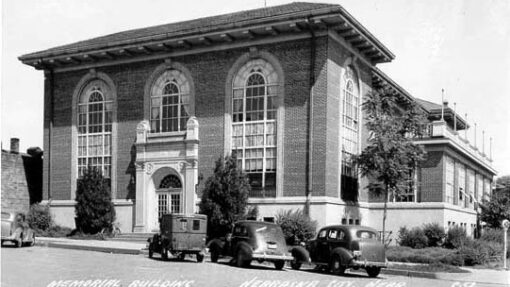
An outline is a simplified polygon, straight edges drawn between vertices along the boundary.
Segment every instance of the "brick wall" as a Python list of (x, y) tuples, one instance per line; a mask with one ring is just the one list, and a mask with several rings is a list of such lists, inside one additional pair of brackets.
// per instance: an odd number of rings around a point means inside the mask
[[(266, 51), (272, 54), (279, 60), (283, 70), (285, 82), (284, 176), (283, 190), (285, 196), (305, 196), (306, 184), (308, 102), (309, 95), (310, 39), (256, 46), (261, 51)], [(227, 73), (238, 58), (249, 51), (249, 47), (177, 57), (172, 58), (172, 61), (179, 62), (189, 70), (195, 85), (195, 112), (200, 125), (199, 172), (205, 179), (212, 174), (215, 160), (224, 153), (224, 105)], [(143, 99), (146, 82), (153, 71), (164, 60), (151, 60), (142, 62), (96, 68), (96, 73), (105, 73), (113, 80), (117, 93), (117, 167), (115, 171), (117, 179), (117, 198), (134, 198), (134, 148), (136, 125), (144, 119)], [(51, 195), (52, 199), (71, 199), (72, 139), (72, 95), (79, 82), (90, 70), (86, 69), (77, 71), (56, 73), (54, 83), (54, 101), (51, 146), (51, 189), (49, 193), (45, 179), (45, 198)], [(317, 38), (317, 52), (315, 68), (316, 82), (314, 87), (316, 91), (314, 114), (318, 117), (314, 129), (314, 175), (324, 175), (314, 178), (313, 189), (317, 195), (324, 195), (324, 176), (326, 167), (325, 136), (323, 129), (326, 124), (325, 110), (327, 38)], [(45, 82), (45, 149), (50, 150), (49, 128), (50, 124), (49, 80)], [(49, 164), (44, 165), (44, 179), (48, 178)]]
[(35, 156), (24, 154), (13, 153), (2, 150), (1, 161), (2, 172), (1, 173), (1, 203), (2, 211), (13, 212), (28, 212), (30, 203), (40, 202), (42, 198), (42, 191), (41, 187), (42, 179), (42, 162), (41, 153)]

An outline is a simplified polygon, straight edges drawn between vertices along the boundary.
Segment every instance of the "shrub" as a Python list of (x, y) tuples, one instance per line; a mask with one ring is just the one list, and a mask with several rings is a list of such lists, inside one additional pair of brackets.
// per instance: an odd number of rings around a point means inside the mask
[(451, 255), (444, 256), (444, 257), (440, 259), (440, 262), (444, 264), (456, 266), (462, 266), (465, 264), (464, 261), (464, 257), (460, 254), (457, 251), (456, 253), (452, 253)]
[(435, 263), (441, 263), (455, 265), (459, 266), (462, 265), (462, 257), (459, 256), (455, 256), (455, 251), (438, 247), (429, 247), (421, 249), (412, 249), (411, 247), (403, 246), (395, 246), (389, 247), (386, 251), (386, 256), (389, 261), (403, 262), (420, 263), (430, 264)]
[(410, 230), (409, 230), (404, 226), (399, 229), (399, 244), (402, 246), (407, 246), (413, 248), (418, 248), (416, 249), (424, 248), (428, 246), (428, 240), (423, 230), (419, 227), (415, 227)]
[(220, 157), (216, 162), (214, 174), (207, 179), (200, 203), (200, 213), (208, 216), (208, 234), (209, 238), (213, 238), (223, 236), (230, 231), (232, 225), (235, 221), (246, 218), (248, 195), (251, 188), (247, 176), (237, 164), (237, 159), (234, 153), (232, 156)]
[(430, 224), (425, 224), (423, 228), (423, 231), (428, 240), (428, 246), (430, 247), (441, 246), (442, 242), (446, 235), (443, 227), (441, 226), (437, 223), (428, 223)]
[(247, 208), (246, 217), (246, 219), (251, 220), (257, 220), (259, 214), (258, 205), (252, 205)]
[(312, 221), (309, 217), (305, 216), (302, 210), (298, 209), (294, 210), (279, 211), (276, 217), (276, 223), (280, 225), (283, 231), (287, 244), (292, 245), (296, 245), (302, 242), (308, 241), (314, 237), (316, 231), (317, 225), (317, 221)]
[(53, 224), (53, 219), (51, 215), (50, 210), (48, 205), (42, 205), (37, 203), (30, 206), (30, 208), (27, 217), (27, 222), (31, 228), (39, 230), (48, 230)]
[(46, 230), (34, 229), (36, 236), (49, 237), (65, 237), (69, 236), (72, 232), (73, 230), (70, 228), (66, 227), (62, 227), (58, 225), (53, 225)]
[(486, 228), (488, 229), (484, 229), (481, 238), (480, 236), (480, 240), (482, 240), (490, 242), (497, 242), (501, 244), (503, 244), (504, 238), (504, 233), (503, 229), (499, 228)]
[(464, 242), (468, 241), (465, 229), (459, 226), (455, 226), (448, 229), (448, 230), (446, 238), (445, 247), (457, 249), (464, 245)]
[(89, 168), (85, 170), (83, 177), (78, 182), (76, 194), (76, 206), (75, 204), (76, 222), (77, 228), (84, 233), (94, 234), (99, 232), (105, 228), (110, 230), (115, 219), (115, 209), (111, 199), (109, 184), (109, 181), (103, 178), (101, 171), (95, 168)]
[(483, 240), (475, 240), (467, 239), (464, 243), (459, 249), (459, 254), (464, 258), (465, 265), (469, 266), (478, 265), (482, 265), (487, 263), (491, 260), (496, 258), (500, 258), (503, 252), (503, 248), (502, 244), (495, 242), (491, 242)]

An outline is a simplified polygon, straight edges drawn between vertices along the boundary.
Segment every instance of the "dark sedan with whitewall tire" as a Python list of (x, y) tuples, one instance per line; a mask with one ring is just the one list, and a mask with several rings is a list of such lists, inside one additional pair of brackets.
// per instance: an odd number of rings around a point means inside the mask
[[(335, 274), (340, 275), (344, 274), (345, 270), (351, 268), (355, 270), (362, 268), (366, 270), (369, 277), (377, 277), (382, 269), (387, 267), (387, 261), (385, 255), (385, 248), (378, 238), (378, 232), (374, 229), (369, 227), (353, 225), (332, 225), (321, 228), (316, 238), (307, 243), (306, 248), (309, 253), (310, 259), (317, 267), (328, 270)], [(300, 261), (291, 266), (295, 269), (299, 269)], [(306, 257), (302, 257), (301, 261), (307, 261)]]
[(286, 261), (293, 262), (294, 258), (289, 251), (282, 231), (280, 227), (274, 223), (246, 220), (237, 222), (234, 225), (231, 232), (224, 237), (215, 239), (209, 242), (208, 246), (212, 262), (217, 262), (220, 257), (232, 257), (231, 263), (238, 267), (249, 267), (252, 261), (264, 262), (265, 261), (272, 262), (277, 270), (283, 269)]

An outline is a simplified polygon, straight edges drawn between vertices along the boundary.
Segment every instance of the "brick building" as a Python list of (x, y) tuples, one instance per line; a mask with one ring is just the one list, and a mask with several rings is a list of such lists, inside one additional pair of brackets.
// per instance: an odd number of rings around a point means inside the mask
[[(350, 162), (350, 156), (359, 153), (365, 143), (366, 131), (363, 127), (360, 105), (363, 97), (377, 86), (386, 86), (406, 99), (415, 100), (375, 66), (379, 63), (390, 62), (395, 56), (340, 5), (328, 4), (292, 3), (283, 5), (128, 31), (88, 40), (22, 56), (21, 61), (45, 72), (45, 115), (44, 146), (47, 154), (44, 166), (44, 199), (52, 199), (52, 210), (62, 225), (73, 225), (76, 182), (86, 165), (98, 166), (109, 179), (122, 231), (144, 232), (158, 230), (158, 216), (165, 212), (196, 212), (202, 183), (198, 180), (212, 175), (215, 159), (235, 151), (251, 182), (250, 203), (258, 205), (261, 217), (269, 220), (282, 208), (302, 208), (309, 201), (311, 215), (320, 225), (340, 222), (380, 226), (377, 203), (371, 203), (365, 190), (366, 180), (358, 179)], [(484, 170), (488, 180), (493, 172)]]
[(30, 204), (36, 203), (42, 201), (42, 150), (39, 148), (29, 148), (26, 153), (19, 153), (19, 139), (12, 137), (11, 142), (10, 150), (6, 150), (2, 149), (1, 158), (1, 207), (2, 211), (11, 212), (28, 212)]

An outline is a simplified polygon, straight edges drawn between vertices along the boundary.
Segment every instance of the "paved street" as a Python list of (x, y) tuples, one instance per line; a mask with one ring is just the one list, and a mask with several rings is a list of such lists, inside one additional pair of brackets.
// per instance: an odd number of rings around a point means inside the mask
[(256, 265), (247, 270), (229, 266), (226, 261), (216, 264), (209, 262), (199, 264), (195, 262), (194, 258), (189, 258), (184, 262), (170, 260), (165, 262), (157, 259), (151, 259), (142, 255), (126, 255), (43, 247), (38, 246), (30, 248), (13, 248), (5, 247), (1, 249), (1, 287), (34, 286), (129, 286), (162, 287), (221, 286), (264, 287), (292, 286), (311, 287), (327, 287), (426, 286), (500, 286), (502, 285), (456, 283), (455, 281), (426, 279), (384, 275), (380, 275), (377, 279), (368, 278), (364, 273), (359, 275), (351, 273), (344, 276), (336, 276), (328, 274), (315, 272), (311, 270), (295, 271), (287, 268), (282, 271), (276, 271), (272, 266)]

